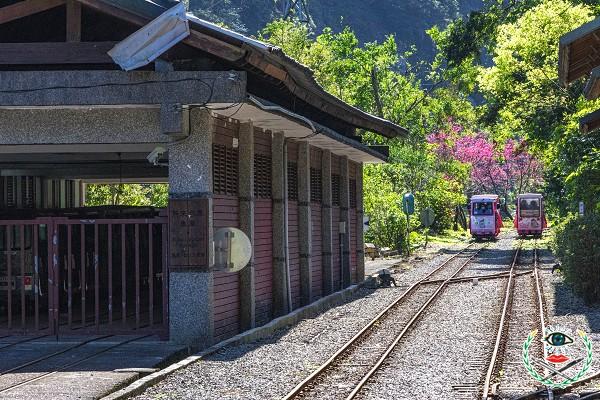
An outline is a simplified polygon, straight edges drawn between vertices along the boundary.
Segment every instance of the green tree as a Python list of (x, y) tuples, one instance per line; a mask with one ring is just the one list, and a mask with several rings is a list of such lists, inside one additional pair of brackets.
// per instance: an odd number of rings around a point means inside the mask
[(143, 206), (166, 207), (168, 202), (168, 185), (164, 184), (88, 184), (86, 187), (86, 201), (85, 206), (123, 205), (134, 206)]
[(561, 36), (593, 18), (592, 10), (585, 6), (574, 6), (567, 0), (547, 0), (526, 12), (516, 21), (499, 27), (493, 54), (493, 66), (481, 69), (478, 81), (480, 89), (488, 103), (485, 108), (484, 121), (497, 126), (497, 132), (506, 136), (515, 135), (541, 141), (551, 139), (555, 128), (568, 115), (575, 111), (575, 104), (580, 95), (580, 87), (575, 86), (569, 90), (563, 89), (557, 84), (558, 72), (558, 41)]
[[(444, 178), (444, 170), (447, 166), (440, 163), (425, 142), (425, 135), (446, 121), (450, 115), (462, 121), (474, 121), (475, 115), (474, 110), (466, 97), (462, 96), (451, 87), (435, 86), (423, 90), (414, 68), (404, 62), (411, 54), (399, 55), (395, 37), (389, 36), (381, 43), (375, 42), (362, 45), (349, 27), (336, 34), (330, 28), (315, 37), (304, 25), (288, 20), (277, 20), (268, 25), (261, 33), (261, 38), (281, 47), (285, 52), (313, 70), (317, 80), (326, 90), (347, 102), (366, 111), (383, 117), (407, 127), (411, 133), (404, 139), (387, 140), (368, 132), (362, 132), (363, 139), (368, 143), (381, 143), (390, 145), (390, 164), (367, 166), (364, 173), (365, 212), (372, 218), (367, 239), (381, 246), (398, 247), (403, 241), (406, 229), (406, 220), (400, 206), (402, 195), (408, 191), (414, 192), (418, 207), (432, 206), (439, 217), (434, 228), (440, 230), (451, 227), (452, 211), (456, 205), (464, 203), (464, 181), (450, 181)], [(417, 229), (419, 224), (417, 218), (413, 218), (413, 229)]]

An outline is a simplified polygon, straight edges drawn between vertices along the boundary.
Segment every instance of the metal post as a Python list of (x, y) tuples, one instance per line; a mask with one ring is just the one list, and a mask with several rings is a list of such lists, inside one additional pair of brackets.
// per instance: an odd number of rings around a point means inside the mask
[(410, 256), (410, 232), (409, 219), (409, 215), (410, 214), (406, 213), (407, 223), (407, 255)]

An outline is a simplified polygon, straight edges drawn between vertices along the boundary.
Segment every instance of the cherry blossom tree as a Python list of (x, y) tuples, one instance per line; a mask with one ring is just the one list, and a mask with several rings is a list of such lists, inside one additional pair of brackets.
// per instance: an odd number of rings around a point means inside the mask
[(433, 145), (434, 150), (440, 159), (447, 162), (454, 161), (466, 164), (470, 167), (470, 181), (467, 186), (468, 190), (473, 193), (494, 193), (501, 197), (508, 197), (513, 194), (536, 190), (541, 185), (543, 178), (542, 164), (528, 151), (526, 142), (513, 139), (508, 140), (500, 145), (495, 143), (484, 132), (466, 133), (462, 126), (450, 120), (447, 128), (433, 133), (428, 136), (428, 142)]

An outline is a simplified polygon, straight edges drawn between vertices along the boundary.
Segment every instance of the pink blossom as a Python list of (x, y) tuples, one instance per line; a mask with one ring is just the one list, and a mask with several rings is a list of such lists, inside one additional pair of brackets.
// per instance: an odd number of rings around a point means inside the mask
[(489, 192), (504, 196), (510, 192), (521, 192), (537, 188), (541, 182), (543, 174), (541, 163), (527, 151), (527, 144), (523, 141), (510, 139), (499, 148), (482, 132), (460, 135), (464, 131), (463, 127), (449, 119), (448, 131), (438, 131), (428, 135), (427, 140), (434, 148), (437, 155), (444, 161), (455, 160), (470, 165), (470, 190), (477, 192)]

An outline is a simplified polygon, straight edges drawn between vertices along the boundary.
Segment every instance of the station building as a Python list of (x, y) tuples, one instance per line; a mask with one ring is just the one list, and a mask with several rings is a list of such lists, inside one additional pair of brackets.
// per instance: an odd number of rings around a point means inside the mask
[[(594, 100), (600, 97), (600, 18), (597, 18), (561, 37), (559, 45), (559, 80), (561, 85), (565, 87), (577, 80), (584, 77), (588, 78), (584, 90), (584, 95), (587, 100)], [(600, 128), (600, 109), (585, 116), (580, 119), (580, 129), (584, 134)]]
[[(106, 52), (178, 3), (170, 0), (7, 0), (0, 2), (0, 334), (156, 333), (175, 342), (206, 346), (253, 328), (359, 281), (364, 278), (362, 174), (364, 164), (386, 162), (386, 147), (363, 145), (358, 132), (372, 131), (391, 139), (407, 133), (399, 126), (361, 111), (328, 94), (316, 82), (310, 70), (285, 55), (280, 49), (219, 27), (188, 14), (189, 35), (150, 64), (127, 73)], [(136, 207), (85, 207), (85, 184), (92, 182), (121, 183), (169, 183), (169, 206), (164, 209)], [(214, 263), (213, 232), (222, 227), (239, 227), (250, 239), (253, 251), (250, 263), (237, 273)]]

